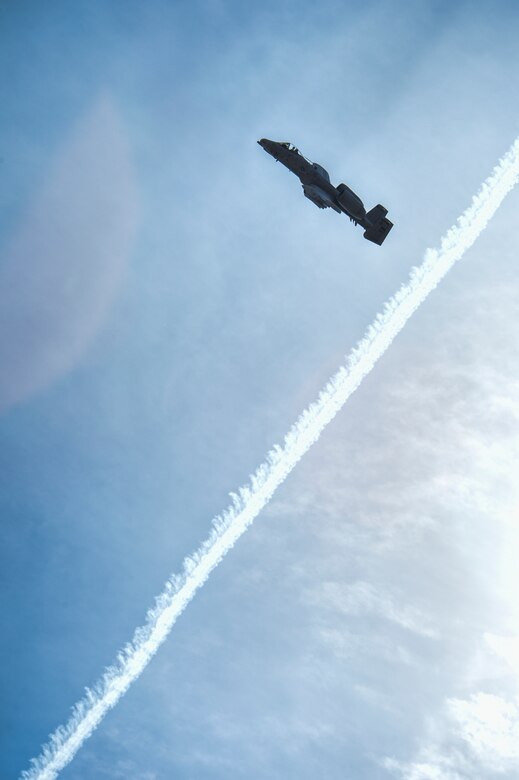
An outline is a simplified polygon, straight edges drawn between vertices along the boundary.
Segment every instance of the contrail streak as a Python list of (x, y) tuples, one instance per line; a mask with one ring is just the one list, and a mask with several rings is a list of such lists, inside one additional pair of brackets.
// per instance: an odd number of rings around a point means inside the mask
[(439, 249), (426, 251), (422, 264), (412, 269), (409, 281), (385, 304), (382, 312), (377, 315), (362, 339), (348, 356), (345, 363), (329, 381), (315, 402), (304, 411), (286, 436), (283, 446), (276, 446), (269, 452), (266, 460), (250, 478), (250, 483), (231, 496), (232, 504), (223, 514), (215, 518), (208, 538), (195, 553), (185, 559), (182, 574), (172, 576), (148, 613), (144, 625), (136, 630), (132, 640), (119, 654), (114, 664), (108, 668), (92, 690), (87, 689), (85, 697), (74, 706), (69, 721), (54, 732), (38, 757), (31, 761), (32, 767), (21, 774), (21, 780), (52, 780), (70, 762), (85, 740), (90, 736), (109, 709), (113, 707), (144, 669), (168, 635), (176, 620), (213, 570), (253, 521), (297, 463), (308, 450), (378, 361), (411, 316), (452, 267), (472, 245), (487, 225), (506, 196), (519, 180), (519, 137), (484, 183), (468, 208), (442, 239)]

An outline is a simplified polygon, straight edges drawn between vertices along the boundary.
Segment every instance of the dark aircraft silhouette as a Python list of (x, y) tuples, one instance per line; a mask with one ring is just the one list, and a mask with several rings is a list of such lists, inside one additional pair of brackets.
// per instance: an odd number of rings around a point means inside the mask
[(387, 210), (380, 204), (367, 212), (360, 198), (348, 187), (344, 184), (339, 184), (336, 188), (331, 184), (328, 172), (319, 164), (311, 162), (301, 155), (298, 149), (288, 142), (278, 142), (267, 139), (262, 139), (258, 141), (262, 148), (299, 177), (303, 187), (304, 195), (320, 208), (330, 207), (339, 213), (346, 213), (355, 224), (360, 224), (364, 229), (364, 238), (381, 246), (394, 224), (386, 218)]

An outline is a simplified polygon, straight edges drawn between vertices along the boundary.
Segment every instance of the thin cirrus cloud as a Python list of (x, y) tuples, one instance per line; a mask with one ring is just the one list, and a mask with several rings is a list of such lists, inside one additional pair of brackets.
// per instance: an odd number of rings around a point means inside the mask
[[(477, 527), (473, 517), (479, 509), (486, 520), (482, 527), (486, 544), (484, 557), (488, 571), (481, 571), (484, 588), (478, 595), (489, 599), (489, 610), (482, 625), (491, 625), (493, 630), (475, 634), (471, 642), (464, 641), (464, 655), (462, 667), (451, 682), (450, 688), (434, 715), (429, 715), (427, 727), (414, 757), (407, 761), (389, 757), (382, 762), (384, 767), (403, 780), (467, 780), (474, 777), (485, 779), (498, 776), (511, 780), (516, 777), (519, 767), (519, 627), (516, 597), (518, 581), (517, 566), (517, 483), (515, 479), (515, 464), (517, 460), (517, 444), (506, 447), (487, 432), (487, 436), (473, 437), (480, 446), (472, 448), (472, 479), (467, 479), (464, 493), (470, 497), (467, 508), (472, 511), (472, 528)], [(513, 404), (515, 380), (507, 381), (507, 372), (503, 370), (503, 376), (497, 377), (495, 393), (484, 394), (479, 412), (479, 427), (484, 430), (487, 400), (504, 393), (511, 401), (503, 407), (508, 411), (509, 428), (512, 437), (517, 428), (517, 407)], [(504, 406), (499, 401), (491, 407), (493, 415)], [(503, 294), (503, 309), (510, 312)], [(507, 491), (499, 490), (501, 485), (510, 486)], [(497, 353), (496, 360), (502, 359), (504, 353)], [(468, 534), (461, 547), (469, 544)], [(482, 621), (481, 615), (475, 627)]]
[(502, 772), (511, 761), (516, 765), (519, 760), (519, 708), (517, 702), (497, 695), (480, 691), (467, 699), (451, 699), (448, 703), (448, 710), (456, 729), (461, 737), (482, 764)]
[(372, 615), (383, 618), (406, 630), (431, 639), (438, 638), (438, 631), (430, 625), (430, 621), (416, 607), (402, 603), (403, 599), (390, 593), (383, 592), (372, 584), (364, 581), (357, 581), (347, 585), (337, 582), (325, 582), (315, 591), (311, 594), (310, 599), (314, 605), (330, 609), (337, 613), (353, 616)]

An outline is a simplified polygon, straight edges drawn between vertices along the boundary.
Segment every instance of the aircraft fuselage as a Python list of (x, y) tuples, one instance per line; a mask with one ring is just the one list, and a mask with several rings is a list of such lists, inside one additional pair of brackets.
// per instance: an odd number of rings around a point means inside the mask
[(364, 236), (369, 240), (378, 244), (382, 243), (393, 225), (385, 217), (387, 210), (379, 205), (367, 213), (361, 200), (346, 184), (341, 184), (336, 187), (331, 184), (328, 172), (319, 164), (310, 162), (292, 144), (273, 141), (268, 139), (262, 139), (257, 142), (267, 152), (286, 167), (298, 177), (302, 184), (304, 195), (320, 208), (331, 208), (337, 212), (346, 214), (356, 224), (360, 224), (365, 230)]

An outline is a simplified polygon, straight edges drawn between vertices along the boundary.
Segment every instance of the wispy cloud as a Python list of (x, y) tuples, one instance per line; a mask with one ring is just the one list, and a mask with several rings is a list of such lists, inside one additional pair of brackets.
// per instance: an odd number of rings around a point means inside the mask
[(519, 709), (517, 703), (494, 694), (479, 692), (466, 699), (451, 699), (448, 703), (449, 711), (459, 735), (468, 744), (472, 751), (483, 764), (498, 771), (502, 770), (511, 760), (516, 766), (519, 759)]
[(422, 265), (412, 270), (410, 280), (386, 303), (382, 312), (377, 316), (364, 337), (321, 393), (317, 401), (304, 412), (286, 436), (283, 447), (275, 447), (252, 477), (249, 484), (232, 497), (233, 503), (223, 514), (215, 519), (210, 536), (193, 555), (185, 560), (183, 573), (172, 577), (148, 614), (145, 625), (137, 629), (132, 640), (119, 655), (116, 664), (108, 669), (93, 690), (88, 690), (84, 699), (75, 705), (70, 721), (54, 733), (39, 758), (33, 760), (33, 768), (22, 773), (24, 780), (52, 780), (71, 760), (105, 715), (117, 702), (150, 661), (193, 596), (271, 498), (276, 490), (369, 373), (416, 310), (453, 266), (475, 242), (519, 177), (519, 138), (482, 186), (472, 203), (442, 240), (439, 250), (428, 250)]
[(393, 774), (397, 775), (404, 780), (468, 780), (469, 775), (459, 773), (458, 769), (454, 767), (451, 760), (433, 751), (428, 751), (416, 761), (405, 763), (400, 762), (394, 759), (387, 759), (383, 762), (383, 766)]
[(484, 777), (512, 772), (515, 778), (519, 767), (519, 699), (513, 700), (494, 694), (480, 691), (465, 699), (451, 699), (447, 701), (443, 726), (445, 733), (437, 742), (421, 749), (416, 757), (409, 761), (401, 761), (388, 757), (382, 762), (384, 767), (404, 780), (471, 780), (475, 777)]
[[(479, 662), (481, 666), (480, 674), (485, 679), (479, 680), (472, 693), (464, 697), (451, 697), (446, 700), (442, 711), (434, 724), (430, 723), (430, 743), (419, 750), (415, 758), (408, 761), (400, 761), (391, 757), (383, 760), (383, 766), (404, 780), (470, 780), (474, 777), (493, 777), (497, 774), (507, 777), (516, 777), (519, 766), (519, 688), (517, 679), (507, 684), (507, 671), (512, 670), (515, 676), (519, 667), (518, 658), (519, 639), (515, 637), (503, 637), (485, 633)], [(493, 662), (497, 657), (506, 662), (505, 674), (497, 674)], [(497, 685), (500, 689), (506, 688), (506, 693), (489, 692)], [(485, 648), (492, 655), (484, 658)]]
[(381, 617), (407, 630), (429, 638), (436, 638), (439, 634), (430, 624), (429, 620), (416, 607), (401, 603), (401, 599), (388, 592), (381, 592), (368, 582), (362, 581), (357, 581), (348, 585), (337, 582), (325, 582), (314, 591), (311, 595), (312, 602), (322, 608), (331, 608), (336, 612), (351, 615), (373, 615)]
[(503, 659), (515, 673), (519, 684), (519, 636), (501, 636), (488, 633), (483, 636), (487, 644), (497, 656)]

